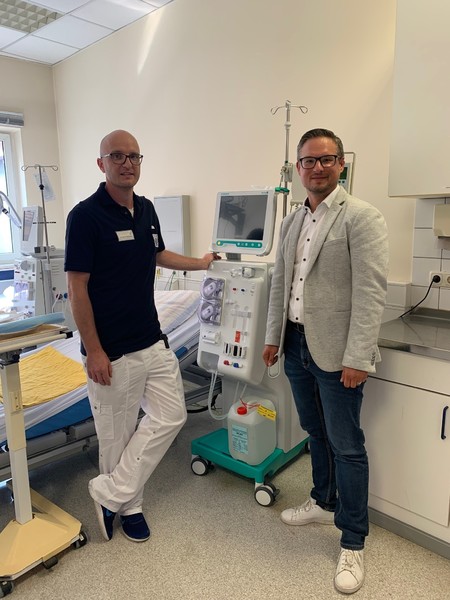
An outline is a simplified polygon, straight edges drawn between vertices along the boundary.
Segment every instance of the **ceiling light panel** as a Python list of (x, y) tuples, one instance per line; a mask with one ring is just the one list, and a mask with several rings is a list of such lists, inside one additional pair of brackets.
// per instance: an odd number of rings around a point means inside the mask
[(53, 65), (98, 41), (140, 19), (173, 1), (174, 0), (28, 0), (0, 0), (0, 17), (4, 19), (0, 24), (0, 56), (10, 56), (47, 63)]
[(5, 0), (0, 3), (0, 26), (6, 27), (26, 33), (32, 33), (40, 28), (49, 24), (62, 16), (60, 13), (20, 0)]
[(69, 13), (74, 10), (89, 2), (89, 0), (38, 0), (33, 2), (35, 4), (51, 9), (55, 10), (61, 13)]

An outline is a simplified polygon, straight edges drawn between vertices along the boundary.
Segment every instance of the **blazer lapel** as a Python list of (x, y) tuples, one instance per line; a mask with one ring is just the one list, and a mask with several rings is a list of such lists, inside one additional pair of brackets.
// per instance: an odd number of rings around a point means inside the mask
[(301, 229), (304, 219), (305, 212), (303, 208), (299, 208), (296, 213), (292, 224), (290, 228), (288, 237), (287, 241), (288, 245), (286, 251), (286, 255), (291, 258), (295, 261), (296, 252)]
[(312, 246), (308, 264), (308, 268), (305, 276), (307, 276), (315, 262), (326, 239), (329, 233), (329, 232), (342, 208), (342, 204), (338, 202), (338, 197), (332, 203), (327, 212), (320, 227)]

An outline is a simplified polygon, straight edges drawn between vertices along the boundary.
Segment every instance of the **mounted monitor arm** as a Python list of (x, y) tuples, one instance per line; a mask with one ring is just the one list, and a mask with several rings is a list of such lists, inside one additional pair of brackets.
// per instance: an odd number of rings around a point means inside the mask
[(7, 215), (14, 224), (20, 229), (22, 228), (22, 223), (20, 217), (16, 211), (13, 205), (9, 199), (4, 192), (0, 191), (0, 209), (3, 214)]

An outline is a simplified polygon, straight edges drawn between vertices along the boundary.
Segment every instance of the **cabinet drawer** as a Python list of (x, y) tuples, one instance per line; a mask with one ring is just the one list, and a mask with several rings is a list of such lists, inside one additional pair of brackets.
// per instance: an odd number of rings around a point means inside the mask
[[(441, 439), (442, 413), (448, 403), (447, 398), (439, 394), (386, 381), (371, 379), (366, 383), (361, 419), (366, 438), (366, 445), (369, 457), (370, 477), (369, 489), (371, 494), (441, 525), (449, 526), (450, 486), (450, 430), (445, 440)], [(446, 428), (450, 429), (450, 421)]]
[(446, 395), (450, 398), (450, 361), (418, 355), (403, 351), (386, 348), (380, 348), (382, 361), (376, 365), (376, 373), (369, 376), (372, 378), (381, 379)]

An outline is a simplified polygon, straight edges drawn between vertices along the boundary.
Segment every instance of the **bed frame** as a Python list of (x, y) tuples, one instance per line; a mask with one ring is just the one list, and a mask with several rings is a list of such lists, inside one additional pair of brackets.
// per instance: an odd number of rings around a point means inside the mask
[[(32, 439), (27, 440), (27, 448), (28, 468), (31, 470), (39, 467), (91, 449), (98, 445), (93, 418), (86, 420)], [(211, 375), (196, 365), (197, 345), (186, 352), (179, 361), (183, 381), (188, 384), (189, 390), (185, 392), (186, 404), (188, 406), (203, 402), (207, 399), (210, 391)], [(11, 477), (10, 459), (6, 441), (0, 449), (0, 482), (8, 481)], [(213, 393), (215, 396), (221, 392), (221, 381), (217, 380)]]

